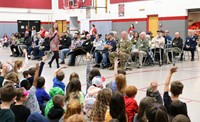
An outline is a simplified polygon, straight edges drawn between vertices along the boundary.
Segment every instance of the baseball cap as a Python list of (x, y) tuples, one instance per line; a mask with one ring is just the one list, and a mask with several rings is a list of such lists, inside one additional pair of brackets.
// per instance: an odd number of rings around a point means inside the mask
[(164, 32), (161, 30), (157, 30), (157, 32)]
[(92, 80), (92, 85), (96, 85), (94, 86), (98, 87), (102, 86), (104, 81), (105, 81), (105, 78), (100, 76), (95, 76)]
[(114, 33), (112, 32), (110, 32), (109, 35), (114, 36)]

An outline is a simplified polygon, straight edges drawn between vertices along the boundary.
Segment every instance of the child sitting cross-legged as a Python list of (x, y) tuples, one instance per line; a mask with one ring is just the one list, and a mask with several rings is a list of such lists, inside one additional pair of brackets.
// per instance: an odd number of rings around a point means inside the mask
[(50, 110), (48, 114), (48, 119), (53, 122), (55, 122), (56, 120), (56, 122), (60, 120), (60, 119), (63, 115), (64, 113), (64, 109), (63, 109), (65, 101), (65, 99), (63, 95), (57, 95), (53, 97), (53, 103), (54, 105)]
[(23, 104), (27, 101), (29, 93), (23, 88), (18, 88), (17, 91), (17, 95), (16, 102), (11, 108), (11, 109), (15, 115), (15, 122), (26, 122), (26, 121), (31, 113), (30, 114), (30, 109), (24, 106)]

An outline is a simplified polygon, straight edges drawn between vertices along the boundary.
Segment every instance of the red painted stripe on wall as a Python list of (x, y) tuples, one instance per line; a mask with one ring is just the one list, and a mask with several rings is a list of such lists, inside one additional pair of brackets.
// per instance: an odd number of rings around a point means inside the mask
[(26, 8), (41, 9), (52, 9), (52, 0), (0, 0), (0, 7), (4, 7), (15, 8)]
[[(147, 18), (130, 18), (126, 19), (113, 19), (99, 20), (90, 20), (90, 23), (93, 22), (107, 21), (118, 22), (125, 22), (140, 21), (147, 21)], [(159, 17), (159, 21), (174, 20), (186, 20), (189, 18), (186, 16), (174, 16), (172, 17)]]
[(110, 0), (110, 4), (120, 3), (129, 2), (144, 1), (145, 0)]
[(162, 20), (184, 20), (188, 19), (188, 16), (175, 16), (173, 17), (160, 17), (157, 19)]

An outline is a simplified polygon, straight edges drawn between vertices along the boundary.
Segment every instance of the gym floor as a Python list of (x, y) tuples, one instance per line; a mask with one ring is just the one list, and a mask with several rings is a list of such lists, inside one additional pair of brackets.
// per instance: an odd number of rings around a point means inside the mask
[[(197, 57), (193, 63), (189, 60), (188, 60), (181, 62), (177, 62), (176, 65), (178, 68), (178, 72), (173, 75), (172, 80), (180, 80), (184, 85), (183, 93), (180, 97), (181, 100), (187, 103), (188, 113), (190, 117), (192, 122), (199, 122), (200, 99), (200, 88), (199, 90), (200, 82), (200, 63)], [(172, 66), (172, 64), (168, 65), (165, 65), (161, 67), (157, 66), (159, 65), (153, 66), (147, 66), (140, 69), (134, 68), (130, 71), (127, 71), (127, 85), (134, 85), (138, 88), (138, 92), (135, 99), (137, 100), (138, 104), (143, 97), (145, 97), (146, 93), (146, 89), (149, 85), (152, 80), (156, 80), (159, 84), (158, 88), (161, 94), (163, 94), (163, 91), (164, 83), (169, 71)], [(66, 73), (66, 78), (64, 79), (64, 83), (67, 84), (69, 76), (72, 72), (75, 72), (79, 74), (81, 83), (82, 85), (82, 90), (85, 94), (86, 84), (86, 65), (83, 63), (78, 66), (73, 67), (69, 67), (66, 69), (64, 69), (65, 75)], [(47, 64), (48, 61), (47, 61), (43, 71), (42, 76), (45, 77), (46, 81), (45, 88), (47, 92), (52, 87), (53, 83), (52, 84), (53, 73), (56, 68), (55, 62), (53, 62), (53, 68), (50, 69)], [(9, 48), (0, 48), (0, 61), (2, 62), (11, 61), (11, 62), (17, 59), (9, 56), (11, 53)], [(108, 83), (109, 81), (113, 81), (114, 79), (114, 72), (109, 70), (105, 69), (104, 70), (100, 69), (101, 74), (106, 78), (104, 85)], [(28, 66), (34, 66), (37, 61), (35, 61), (29, 60)], [(23, 58), (18, 58), (23, 60), (25, 59)], [(93, 64), (91, 64), (91, 68)]]

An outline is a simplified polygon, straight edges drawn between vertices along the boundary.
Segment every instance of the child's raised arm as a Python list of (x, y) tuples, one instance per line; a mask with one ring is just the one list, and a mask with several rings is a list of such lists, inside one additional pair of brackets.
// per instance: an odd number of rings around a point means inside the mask
[(91, 57), (89, 53), (87, 53), (86, 56), (86, 83), (90, 82), (89, 81), (90, 67), (90, 63)]
[(118, 64), (119, 62), (117, 57), (115, 57), (114, 60), (114, 76), (116, 77), (118, 74), (118, 70), (117, 67), (118, 69)]
[(177, 67), (172, 67), (174, 68), (171, 68), (167, 78), (165, 82), (164, 88), (164, 92), (168, 92), (169, 90), (169, 86), (171, 79), (171, 78), (173, 74), (173, 73), (177, 72)]
[(34, 76), (33, 86), (37, 87), (37, 83), (39, 75), (39, 72), (40, 68), (39, 63), (36, 63), (35, 75)]
[(64, 66), (63, 66), (59, 68), (56, 70), (55, 69), (54, 76), (56, 76), (59, 71), (65, 68), (67, 68), (67, 65), (66, 65)]

